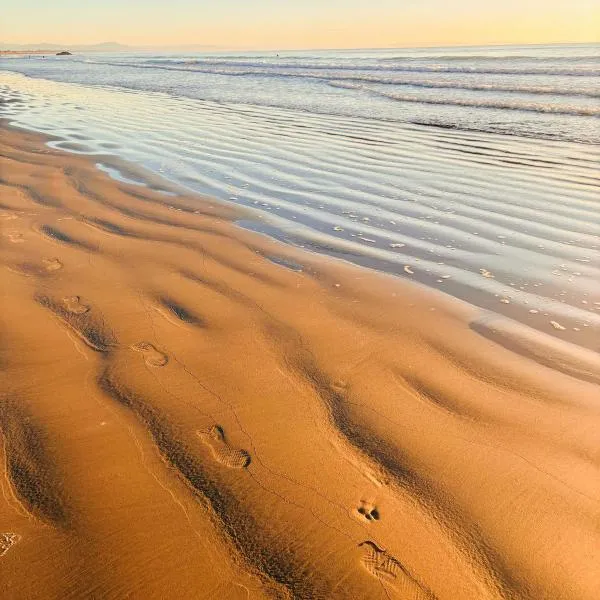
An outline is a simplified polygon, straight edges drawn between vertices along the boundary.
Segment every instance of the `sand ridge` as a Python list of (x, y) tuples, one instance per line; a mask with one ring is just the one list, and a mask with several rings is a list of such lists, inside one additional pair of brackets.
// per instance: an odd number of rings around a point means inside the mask
[(0, 419), (2, 494), (0, 498), (0, 569), (6, 598), (386, 598), (595, 600), (600, 594), (598, 510), (600, 498), (599, 392), (592, 354), (577, 369), (564, 346), (547, 351), (544, 340), (518, 343), (530, 351), (513, 351), (511, 327), (482, 331), (482, 312), (404, 282), (302, 252), (235, 227), (233, 210), (199, 197), (168, 196), (155, 189), (112, 181), (88, 160), (49, 149), (41, 137), (4, 128), (0, 145), (0, 290)]

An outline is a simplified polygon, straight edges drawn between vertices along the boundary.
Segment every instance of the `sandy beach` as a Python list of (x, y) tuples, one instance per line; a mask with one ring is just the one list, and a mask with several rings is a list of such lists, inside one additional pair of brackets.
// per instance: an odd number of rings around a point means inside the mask
[(85, 598), (232, 598), (509, 600), (594, 600), (600, 597), (600, 472), (598, 354), (543, 335), (529, 335), (510, 321), (418, 285), (293, 248), (234, 225), (244, 212), (213, 201), (115, 181), (95, 167), (94, 161), (49, 148), (42, 136), (2, 127), (0, 145), (0, 472), (0, 594), (4, 599)]

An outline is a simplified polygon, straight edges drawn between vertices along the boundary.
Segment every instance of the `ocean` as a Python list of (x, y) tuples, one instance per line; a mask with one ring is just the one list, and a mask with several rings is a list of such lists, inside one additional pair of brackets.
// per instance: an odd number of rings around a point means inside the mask
[(95, 156), (100, 167), (123, 179), (111, 164), (111, 156), (133, 162), (177, 184), (252, 210), (240, 225), (308, 249), (414, 280), (568, 341), (598, 350), (600, 319), (600, 210), (598, 147), (600, 135), (600, 46), (596, 45), (531, 46), (284, 52), (239, 52), (195, 54), (91, 54), (62, 57), (4, 58), (0, 64), (0, 116), (16, 125), (56, 136), (52, 146)]

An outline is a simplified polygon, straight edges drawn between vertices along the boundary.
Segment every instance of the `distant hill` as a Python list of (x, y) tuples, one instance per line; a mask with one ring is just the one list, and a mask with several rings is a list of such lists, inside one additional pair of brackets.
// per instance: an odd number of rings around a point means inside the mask
[(40, 43), (22, 44), (13, 44), (0, 42), (0, 51), (16, 51), (20, 52), (33, 51), (45, 51), (52, 53), (67, 50), (71, 52), (112, 52), (119, 53), (123, 52), (148, 51), (152, 50), (170, 52), (198, 52), (202, 51), (223, 49), (222, 47), (206, 45), (192, 44), (188, 44), (168, 46), (131, 46), (114, 42), (106, 42), (94, 44), (75, 45), (63, 44)]
[(108, 42), (96, 44), (82, 45), (57, 44), (43, 43), (19, 44), (3, 43), (0, 43), (0, 50), (13, 50), (17, 51), (38, 50), (52, 52), (62, 51), (67, 49), (71, 52), (126, 52), (134, 49), (129, 46), (113, 42)]

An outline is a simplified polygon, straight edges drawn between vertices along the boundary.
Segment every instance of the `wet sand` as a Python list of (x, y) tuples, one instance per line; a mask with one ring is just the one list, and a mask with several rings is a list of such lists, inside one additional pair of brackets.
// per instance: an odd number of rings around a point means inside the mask
[(595, 599), (600, 597), (600, 472), (598, 354), (537, 333), (433, 291), (283, 245), (233, 225), (241, 212), (198, 197), (175, 196), (111, 179), (87, 159), (47, 148), (41, 136), (3, 128), (0, 144), (0, 439), (0, 595), (4, 598), (163, 598), (532, 599)]

